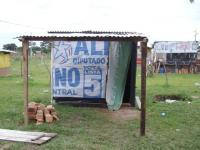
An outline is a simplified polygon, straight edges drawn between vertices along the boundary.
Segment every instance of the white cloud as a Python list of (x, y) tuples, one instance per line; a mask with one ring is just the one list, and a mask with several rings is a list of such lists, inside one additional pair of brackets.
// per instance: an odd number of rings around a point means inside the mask
[(25, 27), (17, 25), (11, 25), (0, 22), (0, 45), (11, 42), (13, 41), (12, 37), (25, 34), (38, 33), (43, 31), (56, 30), (124, 30), (142, 32), (148, 36), (151, 42), (158, 40), (194, 40), (194, 30), (197, 29), (200, 31), (200, 0), (196, 0), (194, 4), (190, 4), (188, 0), (152, 0), (150, 1), (142, 0), (72, 0), (4, 0), (1, 1), (0, 20), (6, 20), (15, 23), (25, 25), (29, 25), (32, 27)]

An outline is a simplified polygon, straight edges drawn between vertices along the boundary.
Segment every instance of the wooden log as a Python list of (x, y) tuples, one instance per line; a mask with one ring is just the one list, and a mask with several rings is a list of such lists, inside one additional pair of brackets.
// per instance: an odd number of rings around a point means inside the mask
[(24, 39), (22, 41), (23, 57), (23, 72), (24, 88), (24, 122), (27, 127), (28, 123), (28, 41)]
[(141, 71), (141, 110), (140, 125), (140, 135), (143, 136), (145, 135), (145, 128), (146, 112), (146, 65), (147, 49), (147, 39), (144, 39), (141, 43), (142, 58)]

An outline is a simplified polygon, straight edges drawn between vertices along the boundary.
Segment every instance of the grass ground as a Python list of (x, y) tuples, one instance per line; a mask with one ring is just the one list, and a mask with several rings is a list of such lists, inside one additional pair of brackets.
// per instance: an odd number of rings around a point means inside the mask
[[(136, 118), (132, 120), (114, 120), (109, 116), (95, 108), (81, 108), (62, 105), (55, 105), (56, 109), (59, 113), (60, 121), (50, 124), (45, 124), (37, 126), (33, 123), (26, 127), (23, 124), (23, 95), (22, 91), (23, 83), (20, 74), (20, 61), (14, 61), (12, 68), (12, 76), (8, 77), (0, 77), (0, 128), (37, 131), (55, 132), (59, 134), (55, 139), (43, 145), (39, 146), (21, 143), (7, 142), (0, 142), (0, 149), (12, 149), (10, 150), (21, 149), (39, 150), (48, 149), (52, 150), (59, 149), (98, 149), (109, 150), (148, 149), (153, 150), (160, 149), (164, 150), (173, 149), (192, 149), (190, 150), (200, 149), (200, 99), (193, 99), (190, 105), (187, 101), (182, 101), (171, 104), (161, 103), (162, 102), (153, 103), (153, 96), (159, 94), (180, 94), (188, 97), (193, 96), (200, 96), (200, 88), (194, 85), (196, 82), (200, 82), (200, 75), (196, 74), (192, 75), (184, 74), (185, 75), (170, 74), (168, 75), (169, 81), (169, 85), (166, 85), (165, 80), (165, 76), (161, 75), (157, 75), (147, 79), (147, 113), (146, 136), (141, 138), (139, 135), (139, 119)], [(49, 79), (48, 72), (45, 67), (40, 61), (32, 60), (30, 63), (30, 100), (46, 104), (50, 104), (50, 92), (45, 92), (45, 90), (50, 91)], [(137, 90), (138, 96), (140, 89), (140, 76), (138, 72), (137, 77)], [(166, 115), (164, 116), (160, 115), (163, 111)]]

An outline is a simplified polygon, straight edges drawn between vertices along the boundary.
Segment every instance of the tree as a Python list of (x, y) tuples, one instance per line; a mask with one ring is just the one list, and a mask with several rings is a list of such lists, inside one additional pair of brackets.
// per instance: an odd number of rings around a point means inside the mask
[(190, 0), (191, 3), (195, 2), (193, 1), (195, 0)]
[(40, 42), (40, 47), (42, 51), (42, 52), (47, 53), (49, 53), (51, 49), (51, 43), (46, 41), (42, 41), (44, 42)]
[(16, 51), (17, 46), (16, 45), (15, 43), (8, 43), (10, 44), (5, 44), (3, 45), (3, 49)]
[(41, 51), (41, 48), (38, 46), (32, 46), (31, 49), (33, 53), (36, 53), (36, 51)]
[(32, 56), (32, 53), (36, 53), (36, 51), (41, 51), (41, 48), (38, 46), (37, 46), (36, 42), (29, 42), (29, 48), (30, 56)]

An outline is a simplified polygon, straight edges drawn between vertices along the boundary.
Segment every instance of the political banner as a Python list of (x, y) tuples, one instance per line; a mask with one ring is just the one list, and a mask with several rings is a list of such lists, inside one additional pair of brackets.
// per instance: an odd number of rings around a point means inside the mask
[(106, 79), (107, 73), (108, 57), (109, 41), (54, 41), (53, 44), (51, 56), (52, 64), (52, 93), (53, 97), (73, 97), (94, 98), (105, 98)]
[(187, 42), (181, 41), (180, 42), (174, 41), (161, 41), (159, 42), (155, 42), (153, 48), (153, 50), (157, 53), (195, 53), (197, 52), (198, 42), (190, 41), (185, 41)]

